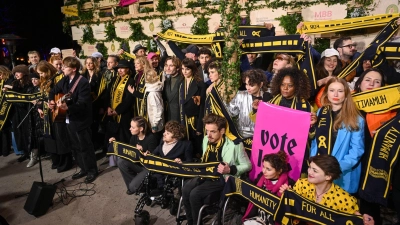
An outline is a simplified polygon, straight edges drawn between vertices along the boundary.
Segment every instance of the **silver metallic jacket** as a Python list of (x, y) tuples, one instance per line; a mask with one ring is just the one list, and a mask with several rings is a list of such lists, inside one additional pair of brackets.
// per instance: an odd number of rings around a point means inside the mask
[[(252, 111), (252, 106), (253, 100), (251, 95), (246, 91), (239, 91), (229, 104), (226, 105), (227, 108), (229, 113), (230, 113), (231, 117), (238, 117), (237, 121), (236, 119), (236, 124), (238, 131), (242, 137), (246, 138), (247, 137), (252, 137), (254, 133), (254, 129), (255, 123), (253, 123), (249, 116), (249, 115)], [(263, 96), (263, 91), (260, 91), (261, 96)]]

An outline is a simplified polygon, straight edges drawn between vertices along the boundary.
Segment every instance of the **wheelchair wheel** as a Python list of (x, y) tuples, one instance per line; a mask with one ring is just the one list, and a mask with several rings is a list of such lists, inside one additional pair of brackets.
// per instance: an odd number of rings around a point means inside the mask
[(148, 225), (150, 221), (150, 215), (148, 211), (144, 210), (139, 214), (135, 214), (135, 225)]
[(149, 206), (152, 204), (152, 200), (149, 198), (148, 197), (145, 201), (145, 203), (148, 207)]
[(173, 197), (170, 202), (170, 208), (169, 210), (171, 215), (176, 216), (178, 209), (179, 205), (178, 207), (178, 203)]

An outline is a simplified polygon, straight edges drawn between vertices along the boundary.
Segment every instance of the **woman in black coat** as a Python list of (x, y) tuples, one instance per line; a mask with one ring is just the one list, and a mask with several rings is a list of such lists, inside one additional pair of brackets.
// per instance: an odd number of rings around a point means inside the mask
[[(5, 157), (8, 156), (11, 150), (12, 141), (11, 134), (11, 116), (12, 114), (8, 112), (2, 112), (5, 114), (2, 114), (3, 118), (5, 118), (4, 122), (0, 127), (0, 145), (1, 149), (0, 153), (0, 157), (1, 155)], [(12, 83), (14, 80), (12, 73), (6, 66), (0, 65), (0, 95), (2, 99), (2, 102), (0, 106), (2, 108), (4, 104), (10, 107), (10, 103), (7, 103), (4, 98), (4, 93), (8, 88), (5, 86), (11, 87)]]
[[(151, 154), (164, 158), (168, 159), (173, 160), (178, 163), (187, 162), (192, 162), (193, 158), (193, 150), (192, 145), (190, 141), (184, 140), (185, 135), (185, 131), (183, 127), (179, 122), (175, 121), (170, 121), (166, 123), (162, 141), (153, 152), (148, 151), (144, 153), (144, 155)], [(132, 181), (133, 187), (132, 191), (136, 191), (145, 178), (149, 171), (145, 169), (138, 174)], [(157, 179), (157, 184), (158, 188), (152, 191), (150, 195), (157, 195), (161, 194), (164, 185), (164, 181), (165, 175), (159, 174), (153, 174)]]

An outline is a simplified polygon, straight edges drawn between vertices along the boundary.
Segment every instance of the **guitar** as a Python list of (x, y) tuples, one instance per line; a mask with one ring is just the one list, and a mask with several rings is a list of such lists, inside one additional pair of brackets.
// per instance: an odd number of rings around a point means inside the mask
[[(56, 106), (55, 107), (53, 110), (52, 117), (52, 121), (55, 122), (64, 122), (66, 118), (66, 110), (64, 110)], [(61, 94), (61, 93), (55, 96), (55, 102), (59, 102), (63, 103), (70, 100), (71, 95), (70, 93), (66, 94)]]

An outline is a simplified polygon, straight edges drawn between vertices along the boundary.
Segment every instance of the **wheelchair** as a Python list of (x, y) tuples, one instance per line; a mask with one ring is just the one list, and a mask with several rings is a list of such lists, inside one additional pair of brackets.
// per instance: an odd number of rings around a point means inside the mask
[[(198, 225), (201, 224), (203, 217), (204, 219), (203, 214), (207, 215), (211, 215), (216, 213), (215, 212), (219, 213), (220, 209), (219, 204), (222, 191), (215, 191), (210, 194), (204, 199), (204, 203), (202, 207), (200, 208), (197, 223)], [(183, 203), (182, 204), (183, 199), (181, 195), (179, 202), (176, 218), (177, 225), (181, 225), (183, 221), (187, 220), (186, 215), (181, 215), (181, 211)], [(213, 220), (215, 221), (212, 221), (211, 225), (217, 224), (217, 220)]]
[[(169, 208), (171, 215), (175, 215), (178, 210), (177, 207), (177, 203), (174, 197), (174, 190), (181, 187), (182, 179), (168, 175), (167, 174), (165, 178), (165, 182), (162, 193), (159, 195), (152, 196), (151, 191), (157, 188), (157, 184), (156, 177), (152, 176), (153, 172), (149, 172), (143, 180), (135, 194), (141, 196), (135, 208), (135, 213), (134, 220), (136, 225), (148, 225), (150, 221), (150, 213), (143, 209), (145, 205), (149, 206), (160, 205), (163, 210)], [(182, 189), (178, 189), (179, 193)]]

